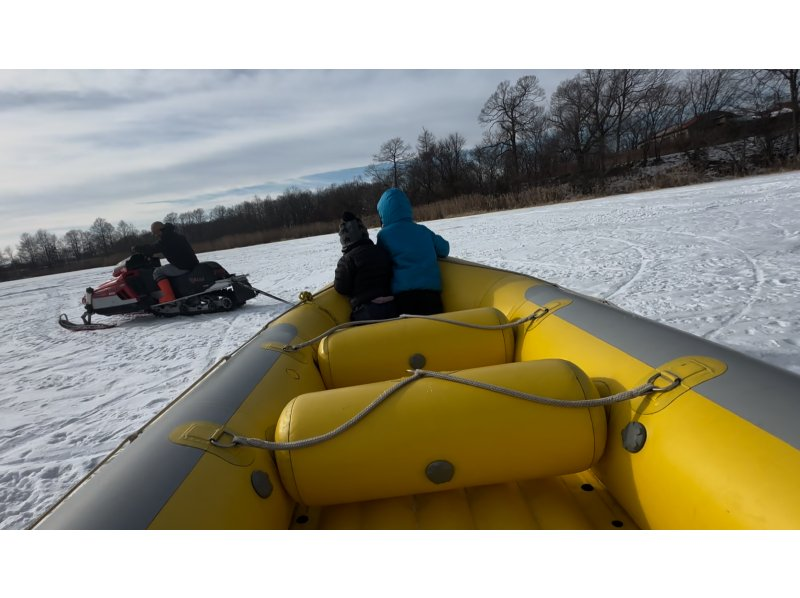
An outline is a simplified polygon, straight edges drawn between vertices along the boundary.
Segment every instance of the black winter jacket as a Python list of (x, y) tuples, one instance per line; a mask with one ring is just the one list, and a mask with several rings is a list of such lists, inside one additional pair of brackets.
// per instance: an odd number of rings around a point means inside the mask
[(168, 262), (181, 269), (190, 270), (194, 268), (199, 262), (192, 247), (184, 236), (176, 232), (174, 227), (171, 223), (167, 223), (162, 230), (161, 238), (156, 244), (136, 246), (133, 248), (136, 252), (150, 255), (161, 253)]
[(392, 263), (389, 255), (385, 250), (375, 245), (371, 239), (362, 239), (344, 249), (344, 254), (340, 259), (335, 270), (334, 289), (340, 293), (349, 297), (351, 306), (354, 309), (373, 300), (378, 297), (391, 296)]

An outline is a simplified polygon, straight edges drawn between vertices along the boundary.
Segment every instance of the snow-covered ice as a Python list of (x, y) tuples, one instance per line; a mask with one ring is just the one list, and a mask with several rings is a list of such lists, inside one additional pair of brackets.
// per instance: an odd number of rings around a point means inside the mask
[[(526, 209), (425, 222), (430, 228), (450, 241), (452, 256), (526, 273), (578, 292), (608, 300), (622, 308), (719, 343), (800, 374), (800, 173), (795, 172)], [(216, 362), (252, 336), (287, 306), (261, 295), (232, 313), (161, 319), (149, 316), (95, 317), (95, 321), (121, 321), (117, 329), (72, 333), (56, 325), (61, 312), (79, 321), (82, 290), (110, 278), (110, 267), (0, 283), (0, 372), (0, 529), (24, 529), (128, 436), (137, 430)], [(253, 286), (294, 302), (302, 290), (317, 290), (330, 282), (341, 250), (334, 230), (328, 235), (200, 255), (218, 261), (232, 272), (248, 274)]]

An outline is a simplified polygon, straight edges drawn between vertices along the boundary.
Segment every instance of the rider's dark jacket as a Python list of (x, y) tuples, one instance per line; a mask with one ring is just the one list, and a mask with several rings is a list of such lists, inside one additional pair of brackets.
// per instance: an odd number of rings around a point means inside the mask
[(166, 223), (163, 228), (160, 240), (157, 243), (148, 245), (140, 245), (133, 248), (135, 252), (150, 255), (161, 253), (168, 262), (181, 269), (190, 270), (194, 268), (199, 262), (192, 247), (184, 236), (176, 232), (174, 226), (170, 223)]

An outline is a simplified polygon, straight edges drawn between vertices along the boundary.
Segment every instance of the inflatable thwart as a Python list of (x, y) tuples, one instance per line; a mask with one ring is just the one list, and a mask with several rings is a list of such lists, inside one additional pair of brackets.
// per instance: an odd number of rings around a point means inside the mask
[(349, 323), (349, 302), (330, 287), (301, 296), (301, 302), (268, 324), (236, 352), (219, 362), (36, 522), (34, 528), (135, 529), (800, 529), (800, 376), (529, 276), (449, 258), (440, 261), (446, 313), (363, 324)]

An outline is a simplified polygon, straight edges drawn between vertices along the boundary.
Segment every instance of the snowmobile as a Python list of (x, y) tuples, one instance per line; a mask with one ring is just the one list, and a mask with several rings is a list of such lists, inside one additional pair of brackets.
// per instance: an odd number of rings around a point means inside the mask
[(264, 294), (279, 300), (283, 300), (253, 288), (245, 275), (231, 274), (215, 261), (201, 262), (186, 274), (169, 279), (176, 298), (172, 301), (160, 303), (161, 292), (153, 278), (153, 270), (161, 265), (161, 258), (135, 253), (118, 263), (113, 270), (113, 278), (94, 288), (87, 288), (82, 300), (85, 310), (81, 317), (83, 324), (72, 323), (65, 314), (61, 314), (59, 322), (62, 327), (72, 330), (90, 330), (113, 327), (117, 324), (91, 323), (92, 315), (111, 315), (137, 313), (151, 313), (157, 316), (173, 316), (228, 311), (243, 305), (258, 294)]

